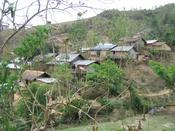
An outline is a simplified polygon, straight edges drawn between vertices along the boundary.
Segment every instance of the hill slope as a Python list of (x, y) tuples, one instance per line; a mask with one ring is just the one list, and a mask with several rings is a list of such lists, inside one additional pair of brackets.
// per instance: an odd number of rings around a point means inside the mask
[[(109, 42), (118, 43), (119, 39), (123, 37), (130, 36), (134, 35), (135, 33), (149, 29), (150, 33), (146, 36), (143, 37), (151, 39), (157, 39), (164, 40), (171, 44), (175, 43), (175, 37), (173, 37), (175, 33), (175, 4), (170, 4), (157, 8), (154, 10), (135, 10), (127, 11), (109, 10), (105, 11), (98, 15), (94, 17), (87, 19), (82, 20), (74, 21), (58, 24), (53, 24), (52, 32), (51, 36), (53, 40), (48, 42), (60, 45), (60, 38), (67, 35), (70, 39), (71, 44), (71, 48), (76, 50), (82, 47), (92, 46), (97, 44), (99, 42)], [(8, 49), (12, 49), (16, 47), (20, 42), (22, 38), (26, 35), (25, 31), (29, 32), (28, 30), (24, 30), (20, 33), (10, 41)], [(13, 31), (6, 31), (1, 34), (4, 39)]]

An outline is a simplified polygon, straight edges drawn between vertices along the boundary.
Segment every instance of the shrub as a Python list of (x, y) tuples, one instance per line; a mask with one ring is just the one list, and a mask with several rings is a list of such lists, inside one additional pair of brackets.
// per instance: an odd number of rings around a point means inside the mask
[(116, 96), (117, 95), (121, 92), (123, 81), (123, 79), (122, 79), (124, 75), (123, 70), (116, 66), (116, 65), (113, 61), (109, 60), (108, 60), (98, 65), (92, 65), (92, 68), (95, 70), (92, 72), (87, 73), (87, 81), (88, 79), (91, 83), (91, 87), (99, 88), (103, 88), (104, 89), (112, 95)]
[[(34, 95), (37, 101), (36, 104), (34, 108), (34, 115), (40, 119), (41, 119), (43, 115), (43, 111), (41, 107), (42, 106), (44, 107), (45, 106), (47, 101), (47, 97), (45, 95), (46, 93), (49, 89), (50, 88), (46, 85), (40, 85), (36, 83), (32, 83), (28, 88), (27, 90), (23, 91), (23, 94), (24, 98), (19, 101), (18, 102), (16, 106), (16, 111), (19, 117), (22, 117), (26, 119), (30, 119), (31, 118), (30, 114), (31, 115), (29, 110), (33, 111), (33, 105), (34, 99), (33, 97)], [(39, 102), (40, 106), (38, 104)]]
[(44, 43), (45, 45), (45, 43), (48, 38), (50, 32), (50, 28), (46, 26), (38, 26), (37, 28), (36, 26), (36, 30), (35, 32), (30, 34), (25, 37), (21, 43), (21, 45), (19, 47), (15, 48), (14, 52), (19, 56), (22, 57), (28, 58), (32, 58), (33, 56), (41, 53), (46, 49)]
[[(70, 103), (67, 105), (63, 107), (60, 110), (63, 114), (61, 121), (61, 122), (66, 123), (70, 122), (74, 122), (74, 121), (79, 119), (78, 113), (79, 111), (79, 109), (86, 110), (86, 105), (89, 103), (85, 100), (81, 99), (76, 99), (74, 100)], [(74, 108), (75, 106), (77, 108)], [(73, 105), (74, 107), (72, 107)]]
[(158, 62), (152, 61), (150, 61), (149, 64), (155, 73), (160, 77), (165, 80), (165, 81), (167, 85), (174, 89), (175, 81), (175, 65), (165, 66), (162, 64)]
[(132, 86), (130, 90), (131, 96), (131, 101), (128, 103), (132, 104), (130, 105), (133, 110), (138, 112), (143, 113), (143, 111), (146, 112), (147, 112), (147, 111), (149, 108), (149, 104), (147, 100), (142, 98), (142, 97), (138, 95), (135, 88), (133, 87)]
[(86, 38), (87, 32), (86, 24), (82, 21), (78, 21), (78, 22), (72, 25), (68, 30), (69, 38), (70, 36), (71, 40), (75, 42), (84, 40)]
[(105, 106), (105, 108), (104, 108), (99, 112), (103, 114), (108, 114), (112, 112), (114, 110), (114, 106), (111, 102), (107, 97), (101, 97), (103, 98), (99, 98), (97, 101), (100, 103), (101, 103), (102, 106)]

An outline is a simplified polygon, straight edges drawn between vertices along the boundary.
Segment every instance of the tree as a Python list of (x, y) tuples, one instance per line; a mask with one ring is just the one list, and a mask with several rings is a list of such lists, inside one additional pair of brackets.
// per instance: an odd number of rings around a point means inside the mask
[(73, 77), (71, 68), (70, 67), (68, 64), (61, 64), (63, 65), (59, 65), (59, 66), (54, 68), (54, 71), (53, 75), (57, 80), (57, 82), (55, 86), (54, 92), (57, 93), (56, 96), (62, 96), (62, 95), (66, 97), (70, 97), (71, 96), (72, 84)]
[(130, 18), (126, 12), (121, 12), (121, 13), (116, 19), (116, 16), (113, 16), (109, 22), (108, 21), (107, 27), (108, 25), (108, 30), (106, 32), (107, 36), (111, 39), (111, 41), (115, 43), (116, 41), (117, 43), (119, 39), (123, 37), (130, 36), (131, 36), (143, 29), (144, 25), (144, 22), (138, 20), (132, 19)]
[(92, 47), (91, 46), (96, 44), (100, 42), (100, 39), (98, 35), (95, 31), (88, 31), (86, 39), (86, 44), (87, 42), (88, 47)]
[[(67, 1), (63, 0), (46, 0), (48, 1), (42, 0), (32, 0), (25, 3), (22, 3), (25, 1), (16, 0), (14, 3), (9, 3), (8, 0), (2, 0), (2, 1), (0, 4), (1, 11), (0, 14), (0, 28), (2, 28), (2, 24), (3, 22), (7, 22), (8, 24), (12, 24), (14, 27), (14, 29), (12, 33), (3, 41), (1, 41), (0, 53), (4, 52), (3, 51), (3, 49), (10, 40), (18, 33), (29, 24), (32, 20), (36, 18), (41, 19), (45, 19), (46, 23), (45, 21), (46, 25), (48, 22), (48, 15), (49, 13), (51, 17), (53, 12), (55, 14), (57, 13), (64, 12), (62, 13), (69, 12), (69, 9), (73, 9), (76, 8), (78, 12), (82, 7), (86, 8), (95, 9), (84, 4), (84, 2), (80, 1), (78, 2), (76, 1), (74, 2), (70, 0)], [(12, 4), (13, 4), (13, 17), (12, 18), (8, 15), (12, 15), (10, 13), (6, 13), (6, 6), (8, 3), (8, 8), (9, 8), (12, 9), (12, 8), (10, 8), (11, 5)], [(22, 11), (23, 17), (22, 15), (22, 19), (25, 21), (23, 22), (18, 23), (17, 18), (20, 19), (18, 16)], [(0, 40), (2, 40), (2, 36), (0, 36)], [(19, 7), (22, 5), (24, 5), (24, 7)], [(42, 17), (45, 16), (44, 18)], [(0, 31), (1, 33), (1, 29)]]
[(94, 71), (87, 73), (87, 80), (91, 81), (92, 86), (96, 88), (103, 88), (107, 91), (106, 92), (110, 93), (110, 95), (117, 95), (121, 92), (123, 79), (124, 74), (122, 70), (113, 62), (109, 60), (107, 60), (99, 65), (95, 65), (95, 64), (91, 67), (95, 70)]
[(13, 125), (12, 127), (10, 119), (13, 119), (12, 114), (13, 116), (13, 107), (12, 103), (13, 103), (14, 94), (19, 87), (18, 88), (17, 82), (16, 82), (18, 78), (16, 72), (12, 73), (7, 67), (7, 62), (3, 61), (0, 66), (0, 130), (13, 130)]
[(45, 47), (46, 42), (48, 38), (50, 32), (50, 28), (46, 26), (38, 26), (37, 28), (36, 26), (36, 30), (35, 32), (31, 34), (26, 36), (23, 40), (20, 46), (15, 49), (15, 52), (18, 56), (30, 59), (31, 58), (35, 55), (37, 54), (41, 54), (43, 51)]
[(85, 22), (81, 20), (79, 20), (79, 21), (72, 25), (68, 30), (69, 37), (70, 39), (74, 44), (75, 45), (77, 46), (78, 44), (78, 50), (81, 46), (82, 48), (82, 44), (81, 41), (82, 41), (86, 38), (87, 32), (87, 28)]

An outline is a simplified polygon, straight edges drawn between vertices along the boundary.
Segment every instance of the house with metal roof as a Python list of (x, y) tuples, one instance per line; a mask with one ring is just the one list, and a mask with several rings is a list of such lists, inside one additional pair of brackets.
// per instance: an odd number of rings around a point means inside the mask
[(114, 59), (136, 59), (137, 55), (136, 51), (134, 50), (134, 46), (118, 46), (111, 50), (112, 53), (111, 58)]
[(142, 40), (142, 35), (137, 34), (131, 37), (124, 37), (119, 39), (119, 45), (122, 45), (133, 46), (136, 51), (140, 51), (144, 46), (144, 42)]
[(157, 40), (147, 40), (146, 43), (147, 45), (151, 44), (155, 44), (159, 41)]
[(84, 60), (85, 59), (82, 55), (75, 53), (66, 53), (68, 54), (64, 53), (60, 53), (59, 55), (54, 58), (54, 59), (47, 63), (49, 65), (56, 65), (60, 64), (69, 63), (72, 67), (73, 65), (73, 63), (79, 60)]
[(99, 43), (98, 45), (90, 49), (93, 51), (107, 51), (112, 49), (118, 45), (115, 45), (111, 43)]
[(110, 50), (116, 47), (117, 45), (110, 43), (99, 43), (98, 45), (90, 49), (90, 59), (100, 61), (106, 59), (110, 53)]
[(167, 42), (161, 42), (157, 40), (147, 40), (141, 39), (144, 41), (146, 48), (150, 50), (161, 51), (171, 51), (171, 48), (165, 43)]
[(98, 64), (98, 62), (93, 60), (79, 60), (75, 62), (74, 65), (76, 73), (79, 73), (91, 71), (92, 68), (89, 66), (93, 64)]

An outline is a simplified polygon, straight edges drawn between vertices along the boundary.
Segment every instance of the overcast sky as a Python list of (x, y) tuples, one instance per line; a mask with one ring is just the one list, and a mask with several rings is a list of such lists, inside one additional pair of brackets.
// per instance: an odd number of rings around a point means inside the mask
[[(48, 19), (54, 23), (58, 23), (68, 21), (76, 20), (77, 18), (77, 13), (80, 12), (87, 10), (87, 11), (82, 17), (82, 18), (86, 18), (94, 16), (98, 14), (104, 10), (109, 9), (116, 9), (121, 10), (126, 9), (124, 10), (137, 9), (152, 9), (156, 7), (170, 3), (175, 3), (175, 0), (80, 0), (80, 1), (86, 3), (84, 4), (90, 7), (99, 8), (97, 9), (91, 10), (93, 9), (86, 9), (84, 8), (72, 10), (68, 10), (69, 13), (55, 12), (50, 13)], [(34, 1), (37, 1), (35, 0), (19, 0), (17, 9), (20, 9), (25, 7)], [(16, 21), (19, 23), (23, 23), (25, 20), (23, 16), (25, 16), (26, 12), (26, 11), (22, 10), (24, 11), (18, 11)], [(41, 17), (37, 17), (31, 21), (30, 24), (33, 25), (44, 24), (45, 20), (45, 19)], [(34, 6), (27, 12), (32, 12), (36, 11), (35, 6)], [(68, 1), (72, 1), (72, 3), (79, 1), (79, 0), (66, 0)], [(43, 5), (47, 1), (45, 0), (41, 0)], [(17, 1), (15, 0), (9, 0), (10, 2), (13, 1)]]
[[(121, 10), (126, 9), (124, 10), (137, 9), (135, 8), (140, 9), (154, 9), (156, 7), (170, 3), (175, 3), (175, 0), (84, 0), (88, 6), (101, 9), (116, 9)], [(87, 10), (89, 11), (84, 15), (84, 17), (88, 17), (96, 15), (102, 11), (100, 10), (96, 10), (95, 12), (91, 10)], [(73, 14), (72, 17), (67, 16), (69, 17), (66, 18), (66, 17), (63, 19), (59, 21), (61, 21), (65, 19), (72, 19), (76, 19), (76, 14)]]

